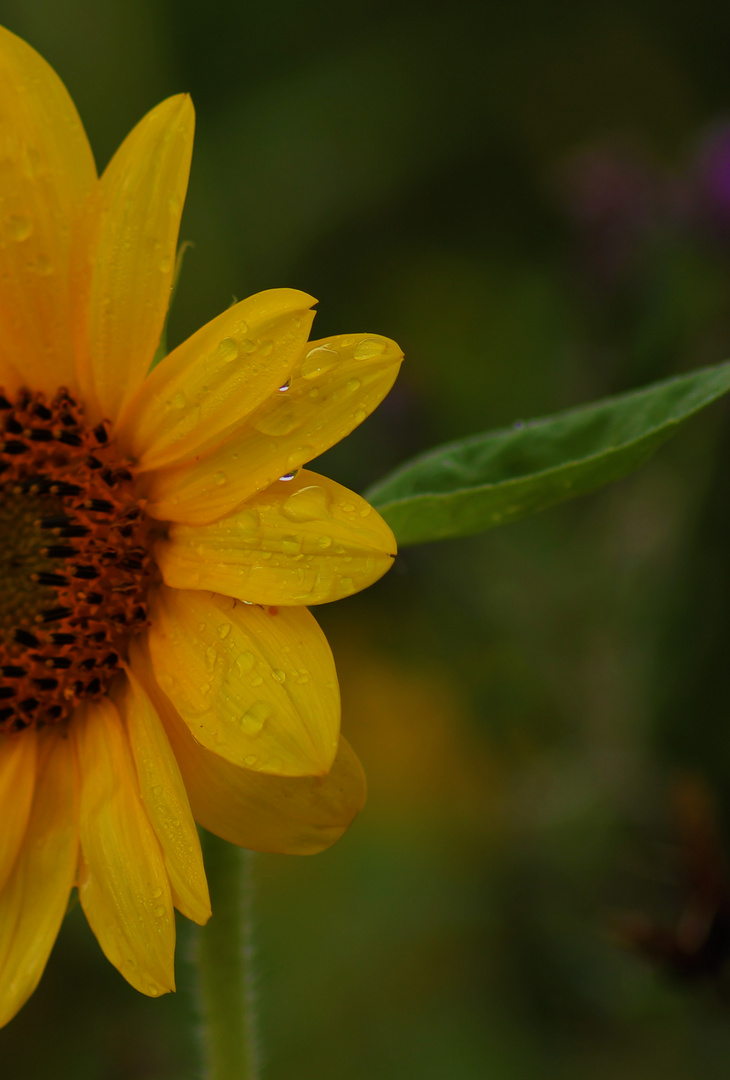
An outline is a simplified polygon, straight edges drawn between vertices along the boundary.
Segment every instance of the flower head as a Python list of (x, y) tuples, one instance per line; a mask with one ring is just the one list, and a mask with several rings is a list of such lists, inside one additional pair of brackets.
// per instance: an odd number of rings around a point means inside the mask
[(383, 575), (396, 550), (391, 531), (362, 498), (302, 466), (359, 424), (389, 391), (402, 355), (389, 339), (360, 333), (309, 342), (313, 298), (289, 288), (264, 292), (227, 309), (150, 370), (166, 318), (192, 146), (194, 110), (187, 95), (167, 99), (140, 121), (98, 179), (84, 130), (62, 82), (28, 44), (0, 29), (0, 558), (4, 579), (0, 603), (0, 898), (0, 1024), (8, 1021), (33, 991), (48, 958), (74, 885), (101, 948), (131, 984), (152, 997), (173, 989), (174, 907), (201, 924), (211, 913), (195, 820), (229, 841), (259, 850), (303, 853), (321, 850), (340, 836), (364, 801), (363, 771), (339, 732), (338, 682), (327, 642), (307, 607), (351, 594)]

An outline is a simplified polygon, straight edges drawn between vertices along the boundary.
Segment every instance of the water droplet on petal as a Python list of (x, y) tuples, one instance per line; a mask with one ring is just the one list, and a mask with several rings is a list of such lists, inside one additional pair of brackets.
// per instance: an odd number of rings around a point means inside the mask
[(267, 357), (271, 355), (274, 349), (274, 342), (270, 340), (262, 342), (259, 348), (260, 354), (265, 357)]
[(220, 639), (223, 640), (227, 637), (230, 632), (232, 628), (231, 623), (221, 623), (217, 629), (217, 634)]
[(270, 716), (272, 712), (272, 707), (266, 702), (260, 701), (255, 703), (245, 712), (241, 718), (241, 724), (245, 732), (250, 735), (257, 735), (261, 730), (265, 722)]
[(291, 383), (291, 379), (287, 379), (287, 381), (279, 387), (279, 391), (281, 392), (285, 392), (289, 390)]
[(293, 480), (297, 474), (298, 470), (293, 471), (285, 474), (279, 477), (280, 481), (284, 481), (287, 482)]
[(20, 242), (28, 238), (31, 234), (33, 230), (33, 222), (31, 218), (26, 215), (14, 214), (9, 216), (6, 222), (6, 230), (8, 238), (16, 242)]
[(318, 546), (325, 549), (331, 546), (332, 542), (332, 538), (328, 536), (324, 535), (320, 535), (317, 539)]
[(282, 399), (280, 404), (284, 407), (272, 409), (253, 422), (254, 428), (262, 434), (278, 437), (284, 436), (290, 433), (302, 423), (302, 418), (297, 409), (291, 407), (290, 403), (285, 403), (286, 399)]
[(247, 766), (252, 766), (256, 763), (257, 759), (255, 755), (247, 755), (244, 760)]
[(153, 914), (158, 918), (162, 918), (165, 914), (165, 907), (162, 905), (157, 905), (153, 910)]
[(226, 484), (227, 480), (226, 474), (222, 471), (218, 471), (214, 473), (213, 478), (215, 482), (218, 486), (222, 486)]
[(159, 270), (162, 274), (166, 274), (170, 272), (173, 265), (173, 261), (171, 257), (167, 257), (162, 259), (159, 264)]
[(360, 388), (361, 384), (360, 380), (356, 379), (351, 379), (347, 381), (346, 387), (349, 392), (354, 392)]
[(236, 667), (238, 668), (241, 673), (248, 672), (253, 668), (255, 661), (255, 657), (253, 653), (249, 651), (244, 651), (237, 656), (235, 660)]
[(359, 342), (354, 351), (354, 358), (360, 360), (370, 359), (385, 353), (386, 349), (386, 343), (372, 338), (365, 338)]
[(160, 888), (156, 888), (151, 894), (152, 898), (156, 899), (162, 896), (163, 892), (164, 891)]
[(286, 679), (286, 673), (281, 669), (273, 669), (272, 672), (273, 677), (280, 683), (284, 683)]
[(282, 538), (281, 547), (284, 554), (291, 555), (296, 555), (300, 553), (302, 544), (301, 538), (294, 536), (286, 536)]
[(319, 485), (310, 485), (295, 492), (282, 504), (281, 511), (289, 519), (296, 522), (303, 522), (317, 520), (326, 520), (329, 516), (329, 497), (327, 491)]
[(249, 354), (254, 352), (256, 349), (256, 343), (250, 339), (244, 339), (241, 343), (241, 348), (244, 352)]
[(239, 347), (236, 340), (230, 337), (221, 340), (216, 349), (215, 358), (221, 362), (226, 363), (230, 363), (238, 357), (239, 353)]
[(329, 370), (337, 363), (340, 357), (339, 352), (325, 345), (316, 347), (308, 352), (301, 363), (300, 368), (301, 375), (307, 379), (315, 378)]

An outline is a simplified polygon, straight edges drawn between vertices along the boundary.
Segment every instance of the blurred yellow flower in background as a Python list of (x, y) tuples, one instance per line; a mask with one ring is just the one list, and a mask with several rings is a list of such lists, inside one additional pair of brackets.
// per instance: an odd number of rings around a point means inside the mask
[(362, 498), (301, 466), (347, 435), (384, 398), (403, 358), (393, 341), (374, 335), (347, 335), (309, 342), (313, 298), (291, 289), (270, 290), (236, 304), (180, 345), (150, 372), (168, 312), (195, 119), (188, 96), (166, 99), (138, 124), (98, 179), (84, 130), (62, 82), (23, 40), (0, 30), (0, 564), (5, 579), (0, 604), (0, 800), (5, 828), (0, 839), (0, 1024), (9, 1020), (37, 986), (74, 886), (104, 953), (134, 987), (154, 997), (173, 988), (174, 908), (203, 924), (211, 910), (195, 820), (228, 841), (258, 850), (305, 853), (321, 850), (340, 836), (364, 802), (364, 778), (356, 756), (341, 738), (338, 681), (328, 644), (307, 606), (347, 596), (372, 583), (390, 567), (396, 547), (391, 531)]

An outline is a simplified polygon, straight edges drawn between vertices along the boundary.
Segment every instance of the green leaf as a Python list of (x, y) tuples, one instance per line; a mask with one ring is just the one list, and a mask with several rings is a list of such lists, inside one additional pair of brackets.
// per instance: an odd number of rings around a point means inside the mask
[(393, 530), (400, 545), (408, 545), (472, 534), (515, 520), (590, 491), (625, 476), (641, 464), (691, 416), (730, 390), (730, 361), (720, 365), (656, 383), (647, 388), (500, 431), (481, 434), (432, 450), (404, 465), (369, 490), (365, 497), (378, 509)]

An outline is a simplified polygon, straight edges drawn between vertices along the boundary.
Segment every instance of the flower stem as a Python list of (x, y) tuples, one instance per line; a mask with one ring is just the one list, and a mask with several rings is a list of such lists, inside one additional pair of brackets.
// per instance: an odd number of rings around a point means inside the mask
[(251, 926), (253, 854), (206, 833), (203, 837), (204, 854), (213, 912), (209, 924), (200, 930), (197, 963), (206, 1080), (259, 1080), (256, 1031), (255, 996), (252, 973), (252, 930)]

